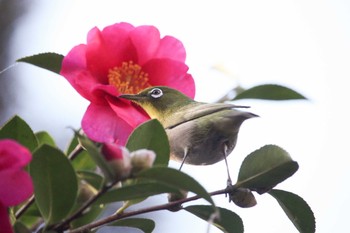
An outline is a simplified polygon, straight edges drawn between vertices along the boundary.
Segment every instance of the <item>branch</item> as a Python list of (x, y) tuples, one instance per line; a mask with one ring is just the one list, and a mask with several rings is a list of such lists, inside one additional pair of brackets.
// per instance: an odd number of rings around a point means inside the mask
[(62, 222), (56, 225), (49, 226), (48, 229), (54, 229), (60, 232), (67, 229), (70, 222), (82, 215), (82, 214), (86, 209), (90, 207), (90, 205), (96, 201), (99, 197), (105, 193), (117, 183), (121, 181), (117, 181), (105, 186), (94, 196), (85, 203), (73, 214)]
[[(153, 206), (154, 207), (149, 207), (133, 211), (120, 213), (116, 214), (86, 225), (69, 231), (69, 233), (75, 233), (86, 232), (91, 229), (95, 228), (120, 219), (133, 216), (147, 213), (156, 211), (173, 209), (173, 208), (183, 204), (184, 203), (200, 199), (201, 197), (197, 195), (192, 197), (182, 199), (165, 204)], [(220, 190), (209, 193), (212, 196), (223, 194), (227, 194), (231, 191), (227, 189), (223, 189), (221, 190)]]

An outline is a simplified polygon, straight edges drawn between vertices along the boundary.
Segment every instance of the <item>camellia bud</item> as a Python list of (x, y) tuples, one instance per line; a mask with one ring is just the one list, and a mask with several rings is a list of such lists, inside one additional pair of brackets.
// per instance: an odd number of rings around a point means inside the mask
[(113, 143), (105, 143), (107, 144), (103, 144), (101, 151), (107, 161), (109, 166), (113, 172), (115, 177), (115, 179), (120, 179), (126, 178), (130, 176), (132, 167), (130, 154), (127, 148), (118, 145)]
[(156, 157), (156, 155), (153, 151), (145, 149), (141, 149), (131, 153), (131, 159), (132, 169), (132, 173), (134, 174), (144, 169), (146, 169), (152, 167), (153, 164)]
[(83, 180), (80, 182), (78, 196), (76, 201), (78, 205), (81, 205), (92, 198), (92, 197), (96, 195), (98, 191), (92, 186), (88, 183)]
[[(187, 198), (188, 192), (189, 191), (183, 190), (178, 190), (181, 192), (177, 193), (169, 193), (168, 196), (168, 201), (171, 202), (177, 201), (182, 199)], [(181, 204), (180, 204), (173, 206), (167, 209), (173, 212), (179, 211), (179, 210), (183, 209)]]
[(230, 193), (229, 194), (230, 201), (232, 201), (238, 206), (243, 208), (247, 208), (255, 206), (257, 203), (255, 198), (253, 194), (250, 189), (244, 188), (239, 188)]

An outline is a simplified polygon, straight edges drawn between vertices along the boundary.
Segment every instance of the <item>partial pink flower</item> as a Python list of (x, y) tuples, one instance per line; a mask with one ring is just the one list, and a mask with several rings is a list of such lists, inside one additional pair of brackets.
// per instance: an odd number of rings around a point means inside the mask
[(17, 205), (29, 198), (33, 193), (33, 186), (31, 178), (28, 173), (24, 171), (24, 167), (30, 162), (31, 158), (31, 154), (28, 149), (17, 143), (16, 141), (8, 139), (0, 140), (0, 209), (0, 226), (1, 232), (13, 232), (9, 218), (7, 209), (8, 207)]
[(119, 98), (120, 94), (135, 94), (150, 86), (168, 86), (178, 90), (193, 98), (195, 93), (194, 81), (191, 75), (187, 73), (188, 67), (185, 63), (186, 54), (183, 44), (174, 37), (168, 36), (161, 38), (158, 29), (152, 26), (142, 26), (136, 27), (127, 23), (119, 23), (106, 27), (102, 31), (95, 27), (88, 33), (87, 44), (81, 44), (73, 48), (63, 59), (61, 73), (80, 94), (91, 102), (82, 120), (82, 128), (90, 139), (100, 142), (117, 142), (123, 146), (129, 135), (135, 127), (149, 118), (142, 109), (129, 101)]

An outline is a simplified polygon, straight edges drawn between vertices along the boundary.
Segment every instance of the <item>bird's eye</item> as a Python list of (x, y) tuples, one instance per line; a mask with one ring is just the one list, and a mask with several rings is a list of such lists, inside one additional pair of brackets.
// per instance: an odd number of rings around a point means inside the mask
[(162, 90), (158, 88), (155, 88), (150, 91), (150, 95), (154, 98), (158, 98), (162, 96), (163, 94)]

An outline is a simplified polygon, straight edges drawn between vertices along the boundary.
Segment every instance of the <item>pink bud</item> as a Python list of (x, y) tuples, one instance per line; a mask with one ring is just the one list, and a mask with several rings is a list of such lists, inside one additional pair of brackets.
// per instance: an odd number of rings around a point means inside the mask
[(132, 166), (131, 163), (131, 159), (130, 154), (127, 148), (118, 145), (113, 143), (107, 143), (102, 146), (102, 147), (101, 151), (108, 163), (108, 164), (113, 171), (115, 176), (115, 179), (120, 179), (128, 177), (130, 175)]
[(141, 149), (131, 153), (131, 159), (132, 169), (132, 173), (136, 173), (144, 169), (146, 169), (152, 167), (153, 164), (156, 157), (156, 155), (153, 151), (145, 149)]

